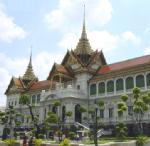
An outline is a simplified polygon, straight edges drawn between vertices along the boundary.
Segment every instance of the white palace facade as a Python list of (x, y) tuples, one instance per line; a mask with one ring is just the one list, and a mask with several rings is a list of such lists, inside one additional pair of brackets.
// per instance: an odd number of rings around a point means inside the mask
[[(128, 102), (128, 107), (127, 111), (123, 115), (123, 121), (128, 124), (131, 131), (132, 131), (132, 120), (129, 115), (132, 109), (132, 105), (131, 101), (132, 95), (132, 89), (135, 87), (139, 87), (143, 94), (150, 90), (150, 55), (144, 56), (123, 61), (111, 64), (108, 64), (102, 51), (94, 51), (91, 46), (86, 34), (85, 21), (83, 24), (82, 33), (78, 43), (75, 49), (67, 51), (61, 63), (62, 64), (54, 64), (46, 80), (39, 81), (33, 71), (32, 64), (32, 59), (31, 57), (27, 68), (24, 75), (21, 77), (12, 77), (12, 78), (5, 93), (7, 97), (7, 109), (11, 105), (16, 109), (25, 115), (29, 115), (29, 109), (25, 106), (19, 105), (19, 98), (23, 93), (27, 93), (31, 95), (31, 104), (35, 105), (34, 112), (39, 118), (39, 122), (42, 123), (46, 117), (49, 111), (55, 111), (58, 115), (63, 123), (72, 123), (76, 122), (85, 123), (88, 121), (92, 122), (92, 117), (90, 121), (88, 113), (79, 113), (79, 110), (76, 110), (81, 106), (87, 109), (93, 109), (95, 105), (95, 101), (100, 99), (104, 101), (104, 108), (98, 110), (98, 114), (101, 120), (104, 124), (109, 126), (114, 125), (118, 122), (117, 103), (119, 101), (122, 94), (126, 94), (129, 95), (130, 99)], [(150, 110), (145, 115), (144, 119), (144, 123), (150, 128)], [(54, 102), (58, 99), (61, 103), (57, 110), (54, 107)], [(23, 125), (28, 125), (29, 121), (28, 117), (22, 120)], [(64, 113), (68, 111), (72, 111), (72, 117), (66, 117)]]

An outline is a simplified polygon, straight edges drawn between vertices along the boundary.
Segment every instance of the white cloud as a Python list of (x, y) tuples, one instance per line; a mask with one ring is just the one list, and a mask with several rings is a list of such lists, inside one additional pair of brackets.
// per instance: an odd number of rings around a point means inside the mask
[(6, 69), (0, 67), (0, 82), (1, 80), (0, 85), (0, 95), (1, 99), (0, 102), (0, 106), (3, 106), (1, 105), (5, 106), (6, 101), (6, 97), (5, 97), (4, 93), (8, 85), (9, 80), (10, 82), (11, 77)]
[[(6, 97), (5, 97), (4, 93), (6, 89), (7, 88), (9, 83), (12, 76), (18, 77), (23, 75), (24, 74), (28, 64), (29, 60), (29, 58), (15, 58), (15, 59), (10, 57), (3, 53), (0, 53), (0, 89), (0, 98), (1, 96), (0, 107), (1, 105), (5, 106)], [(54, 62), (55, 61), (59, 63), (64, 55), (65, 54), (57, 54), (45, 52), (40, 52), (40, 53), (33, 57), (33, 70), (34, 70), (36, 77), (37, 75), (40, 80), (45, 80), (48, 76), (50, 70)]]
[(111, 51), (117, 47), (119, 41), (119, 37), (120, 36), (114, 35), (111, 33), (105, 30), (103, 31), (95, 31), (89, 32), (89, 39), (91, 43), (91, 46), (96, 49), (102, 49), (106, 52)]
[(45, 21), (49, 24), (48, 27), (54, 29), (60, 27), (62, 25), (64, 18), (63, 12), (61, 10), (57, 9), (53, 11), (52, 12), (45, 15)]
[(21, 39), (25, 38), (26, 34), (26, 33), (23, 28), (22, 28), (15, 23), (13, 18), (8, 16), (5, 12), (4, 7), (1, 3), (0, 5), (0, 40), (6, 42), (12, 42), (12, 41), (17, 39)]
[[(44, 20), (48, 25), (49, 28), (54, 29), (60, 29), (61, 31), (62, 27), (64, 30), (67, 26), (67, 29), (71, 21), (74, 21), (74, 26), (77, 25), (74, 20), (74, 19), (82, 21), (79, 19), (82, 17), (83, 17), (82, 5), (81, 0), (59, 0), (59, 4), (57, 8), (51, 11), (47, 14), (44, 16)], [(93, 26), (96, 25), (96, 26), (103, 25), (107, 23), (111, 20), (112, 16), (113, 9), (111, 4), (109, 0), (87, 0), (86, 3), (87, 8), (88, 10), (86, 13), (86, 18), (87, 22), (91, 22), (88, 24)], [(80, 10), (78, 9), (81, 8)], [(78, 10), (80, 11), (77, 11)]]
[(112, 16), (113, 9), (111, 4), (109, 0), (100, 0), (98, 1), (100, 2), (96, 3), (95, 4), (91, 11), (93, 13), (90, 13), (90, 17), (89, 18), (90, 20), (99, 24), (105, 25), (107, 23), (111, 20)]
[(47, 78), (52, 66), (54, 62), (60, 63), (63, 58), (64, 54), (58, 54), (45, 52), (41, 52), (34, 57), (36, 58), (33, 58), (33, 65), (35, 72), (35, 74), (39, 77), (40, 81), (41, 79), (43, 80)]
[(133, 32), (129, 31), (127, 31), (122, 34), (122, 38), (126, 41), (128, 41), (134, 44), (134, 45), (138, 45), (142, 42), (141, 41), (140, 37), (136, 36)]
[(150, 55), (150, 47), (146, 47), (144, 50), (144, 54), (146, 55)]
[(68, 33), (64, 35), (60, 41), (58, 45), (58, 46), (62, 48), (71, 49), (71, 48), (74, 49), (77, 44), (78, 40), (77, 34), (76, 36), (74, 33)]
[[(93, 49), (97, 49), (101, 50), (102, 49), (106, 52), (111, 51), (116, 48), (119, 42), (119, 36), (115, 35), (114, 35), (111, 33), (105, 30), (103, 31), (95, 31), (87, 32), (90, 44)], [(66, 48), (70, 48), (68, 49), (73, 48), (73, 50), (76, 46), (79, 39), (79, 36), (78, 36), (73, 33), (67, 33), (69, 34), (65, 34), (62, 38), (59, 43), (59, 47)]]

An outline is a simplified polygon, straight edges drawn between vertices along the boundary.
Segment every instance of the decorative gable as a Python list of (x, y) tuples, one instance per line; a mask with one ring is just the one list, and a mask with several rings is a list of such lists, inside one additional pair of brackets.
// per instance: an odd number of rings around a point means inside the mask
[(14, 93), (20, 91), (24, 89), (22, 84), (19, 78), (12, 77), (12, 78), (5, 93), (5, 94)]
[(72, 50), (71, 52), (69, 51), (68, 51), (63, 60), (61, 64), (64, 66), (71, 68), (73, 71), (82, 67), (82, 65), (80, 61), (78, 60), (77, 55), (76, 57)]
[(88, 66), (93, 69), (96, 70), (101, 66), (108, 64), (106, 63), (102, 50), (101, 52), (95, 51), (91, 57), (91, 58), (90, 62)]

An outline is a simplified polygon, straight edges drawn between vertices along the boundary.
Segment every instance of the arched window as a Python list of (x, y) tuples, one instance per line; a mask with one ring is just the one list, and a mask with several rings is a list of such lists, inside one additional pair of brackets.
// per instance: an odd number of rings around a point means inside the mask
[(65, 120), (66, 111), (66, 107), (64, 105), (62, 108), (62, 122), (66, 121)]
[(148, 75), (147, 73), (146, 80), (147, 86), (150, 86), (150, 72)]
[(56, 114), (57, 112), (57, 108), (58, 107), (54, 106), (53, 105), (52, 112)]
[(95, 95), (96, 93), (96, 84), (92, 84), (90, 87), (90, 95)]
[(36, 100), (36, 96), (34, 94), (32, 97), (32, 104), (35, 104)]
[(132, 89), (134, 86), (133, 77), (130, 77), (126, 78), (126, 89)]
[(104, 94), (105, 92), (105, 84), (106, 83), (103, 82), (99, 83), (98, 88), (99, 95), (100, 94)]
[(47, 112), (46, 107), (44, 110), (44, 118), (46, 118)]
[(119, 91), (124, 89), (123, 80), (124, 79), (119, 78), (121, 79), (117, 79), (116, 82), (116, 91)]
[(77, 90), (80, 90), (80, 85), (77, 85)]
[(144, 87), (145, 86), (144, 81), (144, 76), (143, 75), (140, 75), (136, 76), (136, 87)]
[(75, 121), (81, 123), (82, 121), (82, 114), (80, 110), (80, 106), (81, 107), (78, 103), (75, 107)]
[(107, 84), (107, 92), (114, 92), (114, 81), (108, 81)]
[(39, 93), (37, 96), (37, 103), (41, 102), (40, 101), (41, 95)]

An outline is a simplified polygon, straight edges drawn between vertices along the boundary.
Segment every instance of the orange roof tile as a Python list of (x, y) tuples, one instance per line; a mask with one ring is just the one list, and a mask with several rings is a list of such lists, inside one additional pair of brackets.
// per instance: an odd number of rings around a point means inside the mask
[(70, 75), (70, 74), (66, 68), (62, 65), (58, 65), (57, 63), (56, 68), (56, 70), (61, 73), (65, 74)]
[[(46, 89), (50, 88), (51, 82), (52, 81), (46, 80), (42, 81), (35, 82), (31, 85), (30, 90), (41, 90), (39, 89), (43, 90), (41, 89)], [(54, 85), (54, 82), (51, 84)]]
[(150, 55), (146, 55), (148, 56), (144, 56), (128, 60), (127, 60), (120, 62), (108, 65), (106, 65), (100, 68), (100, 71), (99, 69), (98, 74), (104, 74), (115, 71), (124, 69), (129, 68), (140, 65), (150, 63)]
[(15, 85), (19, 88), (23, 88), (23, 86), (21, 82), (20, 78), (13, 78)]

